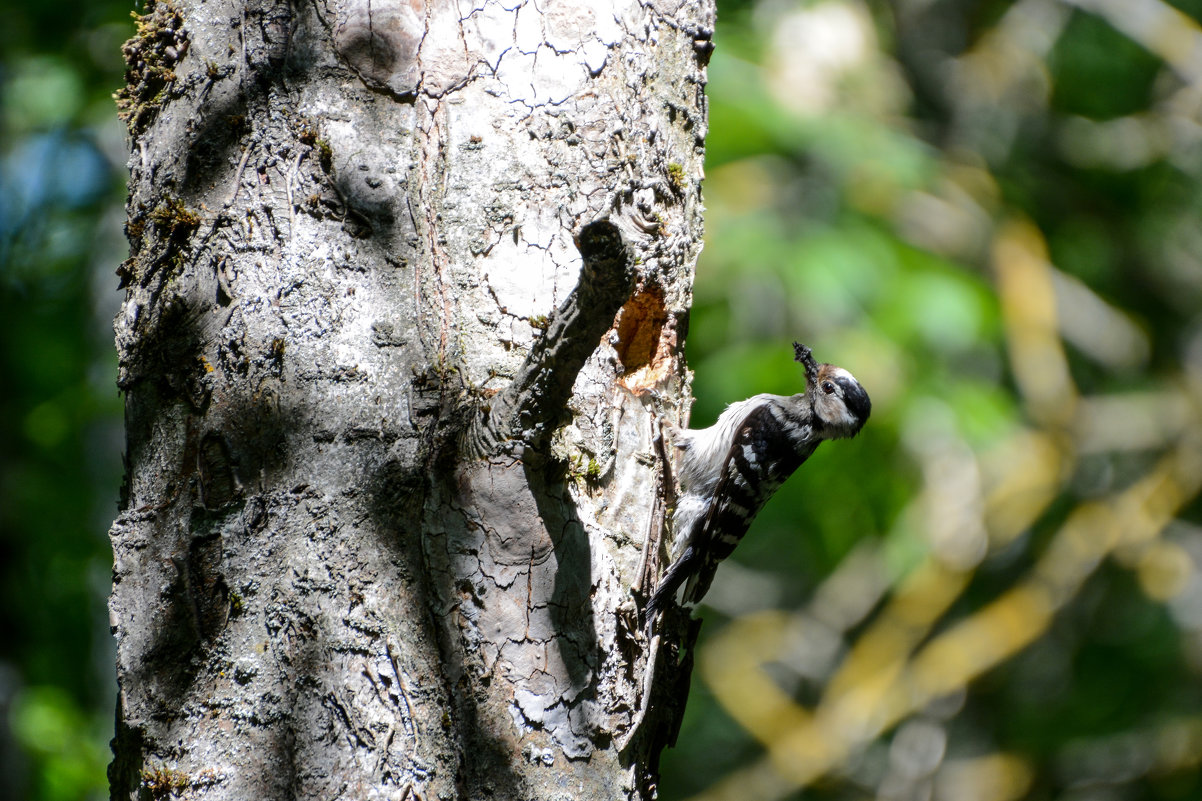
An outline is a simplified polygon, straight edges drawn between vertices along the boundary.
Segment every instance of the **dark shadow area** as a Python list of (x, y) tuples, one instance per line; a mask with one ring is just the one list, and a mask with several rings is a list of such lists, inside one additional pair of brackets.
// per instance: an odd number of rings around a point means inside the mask
[(601, 659), (591, 599), (592, 580), (590, 544), (567, 486), (566, 464), (555, 461), (541, 463), (537, 458), (524, 461), (524, 472), (537, 506), (539, 516), (554, 545), (553, 554), (556, 565), (554, 588), (549, 603), (556, 639), (571, 681), (574, 702), (596, 699)]
[[(231, 163), (237, 164), (239, 160), (239, 144), (250, 129), (248, 110), (251, 105), (261, 105), (266, 87), (256, 82), (250, 82), (244, 87), (232, 77), (212, 77), (210, 86), (205, 89), (199, 108), (199, 119), (189, 121), (187, 129), (188, 142), (187, 157), (179, 189), (184, 197), (192, 197), (207, 190), (208, 186), (230, 169)], [(252, 92), (254, 96), (247, 97), (246, 91)]]
[(435, 665), (449, 709), (443, 725), (454, 753), (447, 755), (447, 765), (453, 765), (461, 798), (497, 797), (518, 798), (527, 795), (523, 779), (510, 769), (514, 754), (502, 738), (494, 735), (482, 720), (480, 705), (485, 699), (476, 695), (487, 688), (474, 688), (470, 668), (465, 662), (465, 647), (441, 619), (442, 599), (463, 595), (448, 572), (431, 570), (424, 552), (423, 510), (433, 481), (446, 480), (430, 474), (424, 467), (422, 458), (387, 460), (366, 482), (373, 527), (379, 535), (379, 541), (406, 577), (411, 595), (425, 612), (406, 621), (406, 625), (417, 627), (420, 633), (409, 641), (428, 644), (430, 654), (439, 661)]
[[(227, 538), (238, 540), (257, 535), (265, 520), (260, 496), (245, 494), (248, 479), (261, 480), (271, 487), (275, 476), (287, 466), (289, 423), (298, 412), (264, 402), (263, 392), (234, 396), (222, 391), (220, 404), (191, 405), (188, 392), (174, 389), (170, 381), (153, 381), (148, 377), (127, 391), (127, 432), (130, 442), (154, 448), (154, 435), (164, 419), (184, 413), (185, 430), (175, 476), (160, 476), (165, 496), (156, 504), (128, 510), (118, 521), (118, 550), (133, 547), (119, 529), (138, 530), (134, 540), (150, 537), (167, 584), (162, 613), (153, 620), (141, 622), (143, 641), (133, 667), (127, 681), (140, 688), (150, 688), (148, 698), (166, 714), (173, 714), (187, 698), (200, 671), (213, 657), (212, 649), (231, 617), (242, 613), (244, 601), (234, 590), (243, 577), (231, 576), (225, 563)], [(195, 329), (173, 329), (174, 348), (197, 348)], [(153, 582), (154, 577), (116, 573), (116, 581)], [(188, 521), (183, 528), (157, 519), (160, 515)], [(154, 457), (134, 454), (137, 464)]]

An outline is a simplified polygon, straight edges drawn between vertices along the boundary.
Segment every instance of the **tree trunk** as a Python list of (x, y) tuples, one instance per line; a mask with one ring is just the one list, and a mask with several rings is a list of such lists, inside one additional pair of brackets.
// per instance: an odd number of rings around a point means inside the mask
[(674, 736), (689, 671), (690, 629), (654, 659), (637, 619), (637, 599), (652, 583), (671, 487), (659, 422), (680, 422), (688, 385), (680, 350), (700, 236), (705, 70), (714, 5), (567, 0), (423, 4), (322, 0), (312, 3), (151, 0), (125, 52), (130, 70), (117, 102), (131, 130), (130, 258), (119, 271), (127, 294), (116, 325), (128, 436), (126, 485), (111, 535), (115, 556), (111, 610), (120, 690), (111, 779), (113, 798), (649, 798), (659, 752)]

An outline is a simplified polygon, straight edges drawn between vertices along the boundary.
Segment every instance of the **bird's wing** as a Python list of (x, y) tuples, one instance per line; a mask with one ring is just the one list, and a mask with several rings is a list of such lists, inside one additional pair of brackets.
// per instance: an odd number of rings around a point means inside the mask
[(708, 590), (718, 564), (729, 556), (746, 533), (752, 521), (764, 504), (809, 455), (798, 453), (782, 430), (777, 418), (765, 403), (752, 411), (741, 424), (725, 457), (719, 478), (706, 514), (696, 524), (697, 530), (690, 539), (690, 545), (698, 554), (696, 568), (687, 579), (683, 599), (687, 603), (697, 603)]

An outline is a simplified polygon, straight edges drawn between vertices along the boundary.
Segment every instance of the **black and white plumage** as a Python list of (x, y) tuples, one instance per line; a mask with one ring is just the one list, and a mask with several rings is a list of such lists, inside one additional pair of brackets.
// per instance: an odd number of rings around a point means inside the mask
[(823, 440), (854, 437), (871, 414), (871, 402), (866, 392), (848, 371), (830, 364), (817, 364), (809, 348), (794, 342), (795, 359), (805, 367), (806, 385), (804, 393), (788, 396), (763, 394), (729, 405), (713, 426), (700, 430), (675, 430), (672, 443), (678, 452), (678, 474), (682, 490), (673, 517), (674, 540), (671, 563), (645, 608), (649, 623), (684, 584), (683, 602), (696, 604), (708, 591), (718, 564), (732, 553), (762, 506)]

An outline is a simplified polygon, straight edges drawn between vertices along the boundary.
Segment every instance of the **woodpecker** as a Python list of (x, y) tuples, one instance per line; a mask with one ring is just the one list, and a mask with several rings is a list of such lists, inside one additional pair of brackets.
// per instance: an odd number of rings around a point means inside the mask
[(845, 368), (816, 362), (809, 347), (794, 342), (794, 359), (805, 368), (805, 391), (791, 396), (760, 394), (728, 406), (713, 426), (699, 430), (673, 430), (681, 492), (673, 517), (672, 562), (646, 605), (645, 614), (649, 626), (683, 584), (683, 603), (696, 604), (708, 591), (719, 563), (731, 554), (766, 501), (824, 440), (855, 437), (868, 419), (872, 407), (868, 394)]

